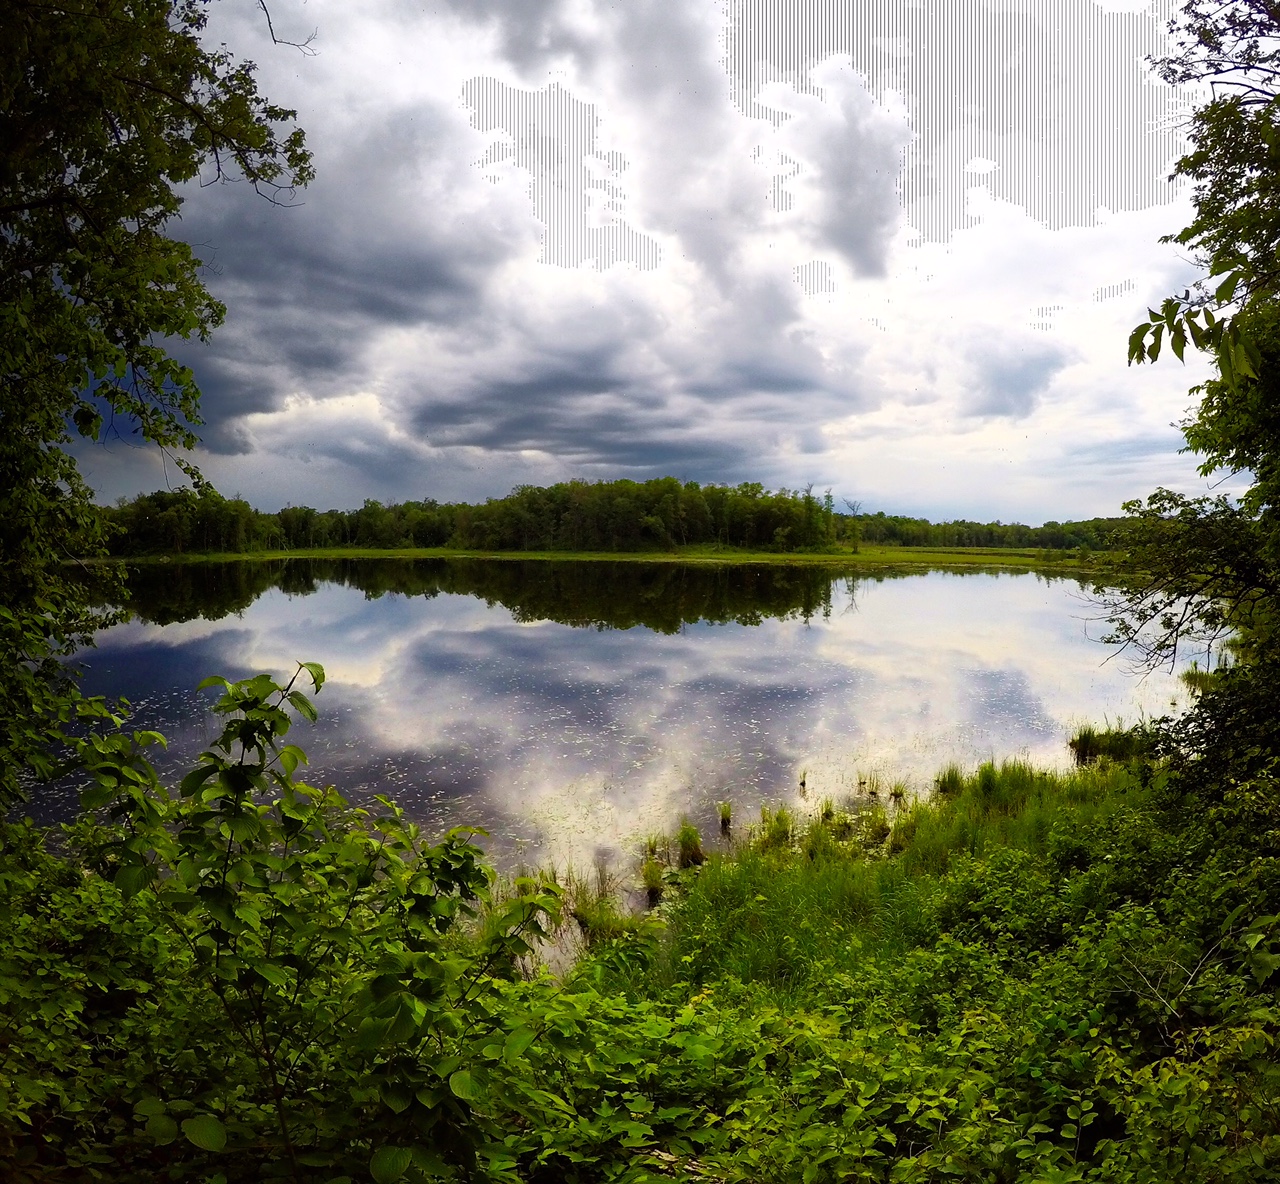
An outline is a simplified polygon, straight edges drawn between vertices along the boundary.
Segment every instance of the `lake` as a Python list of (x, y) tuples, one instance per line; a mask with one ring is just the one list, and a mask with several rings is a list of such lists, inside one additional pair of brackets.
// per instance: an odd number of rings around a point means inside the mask
[[(811, 566), (697, 566), (668, 563), (519, 561), (452, 559), (158, 564), (132, 570), (132, 619), (102, 632), (86, 659), (85, 690), (129, 697), (137, 726), (159, 729), (171, 739), (165, 770), (182, 770), (217, 731), (197, 682), (208, 674), (288, 673), (298, 660), (320, 661), (330, 678), (317, 700), (320, 723), (298, 726), (289, 736), (312, 757), (307, 780), (334, 784), (356, 802), (389, 793), (430, 831), (471, 823), (492, 832), (486, 844), (498, 862), (629, 857), (645, 834), (669, 828), (685, 813), (711, 834), (718, 801), (730, 799), (739, 822), (757, 815), (761, 803), (811, 804), (901, 782), (922, 793), (945, 764), (1022, 757), (1046, 765), (1068, 765), (1067, 738), (1077, 725), (1166, 713), (1183, 692), (1168, 671), (1142, 677), (1097, 640), (1106, 630), (1080, 582), (1025, 572), (846, 572)], [(36, 813), (65, 813), (71, 794), (41, 800)]]

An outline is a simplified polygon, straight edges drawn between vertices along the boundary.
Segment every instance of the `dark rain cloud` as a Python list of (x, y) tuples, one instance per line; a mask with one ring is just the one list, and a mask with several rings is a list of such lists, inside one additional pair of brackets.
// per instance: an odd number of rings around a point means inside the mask
[[(840, 483), (825, 425), (839, 424), (847, 447), (855, 417), (894, 398), (894, 365), (920, 362), (909, 342), (888, 366), (857, 313), (835, 327), (791, 276), (795, 263), (819, 257), (856, 276), (880, 276), (902, 212), (895, 184), (906, 128), (873, 100), (836, 43), (759, 77), (736, 107), (715, 8), (649, 0), (584, 6), (567, 0), (430, 0), (425, 13), (381, 0), (356, 14), (328, 0), (291, 14), (321, 24), (314, 60), (263, 43), (258, 12), (214, 5), (217, 36), (262, 63), (263, 92), (297, 109), (315, 152), (318, 178), (291, 209), (272, 206), (241, 185), (192, 189), (180, 228), (208, 264), (208, 282), (230, 311), (211, 345), (180, 347), (204, 389), (206, 468), (254, 500), (357, 505), (365, 496), (485, 497), (524, 480), (674, 474), (705, 480)], [(477, 75), (532, 92), (556, 82), (601, 115), (594, 158), (608, 162), (616, 217), (660, 245), (661, 266), (564, 269), (538, 263), (544, 244), (527, 169), (476, 167), (493, 141), (475, 127), (462, 90)], [(953, 375), (930, 360), (917, 402), (944, 401), (934, 421), (966, 419), (962, 432), (1032, 416), (1072, 354), (1006, 326), (961, 352)], [(794, 205), (770, 204), (768, 168), (754, 147), (791, 153)], [(759, 86), (789, 120), (773, 127), (761, 112)], [(944, 358), (966, 326), (934, 335)], [(443, 88), (431, 80), (455, 64), (458, 78)], [(136, 464), (121, 448), (102, 467)], [(110, 494), (138, 488), (112, 478)], [(925, 415), (907, 434), (932, 431)], [(886, 429), (863, 423), (861, 440)]]
[[(435, 7), (494, 32), (497, 49), (516, 75), (532, 78), (569, 56), (584, 79), (604, 70), (620, 97), (647, 111), (643, 150), (623, 176), (640, 229), (665, 235), (697, 269), (700, 306), (692, 317), (672, 322), (661, 290), (612, 285), (603, 303), (583, 309), (563, 288), (548, 308), (509, 287), (537, 257), (542, 232), (522, 182), (491, 186), (474, 166), (485, 146), (455, 100), (377, 105), (377, 78), (363, 79), (358, 108), (343, 107), (342, 33), (329, 14), (317, 43), (322, 57), (297, 66), (301, 91), (277, 49), (264, 48), (264, 90), (297, 104), (316, 158), (317, 180), (288, 208), (273, 206), (241, 184), (191, 190), (180, 229), (206, 262), (208, 283), (230, 312), (210, 345), (180, 345), (204, 392), (203, 448), (218, 455), (331, 461), (350, 470), (343, 496), (363, 483), (381, 496), (402, 481), (420, 490), (426, 448), (440, 469), (518, 469), (517, 454), (534, 453), (575, 471), (645, 475), (673, 470), (710, 479), (761, 475), (779, 438), (793, 436), (797, 451), (814, 452), (822, 445), (815, 421), (868, 403), (855, 381), (835, 373), (811, 340), (792, 331), (803, 318), (801, 294), (786, 270), (761, 275), (741, 257), (765, 211), (743, 156), (721, 184), (696, 185), (697, 166), (722, 156), (738, 115), (724, 102), (724, 75), (705, 16), (651, 0), (600, 13), (586, 25), (562, 2), (492, 0)], [(831, 197), (824, 226), (837, 239), (842, 218), (858, 222), (834, 248), (868, 262), (887, 233), (880, 208), (893, 197), (888, 177), (879, 192)], [(377, 394), (378, 411), (355, 408), (345, 423), (323, 414), (269, 414), (363, 392)], [(863, 146), (847, 110), (831, 134), (855, 137), (834, 147), (857, 156)], [(239, 20), (224, 33), (231, 43), (252, 48), (253, 23)], [(844, 164), (827, 180), (830, 195), (847, 187)], [(308, 70), (332, 68), (329, 88), (305, 79)]]
[(473, 316), (493, 269), (536, 244), (533, 221), (505, 210), (456, 204), (439, 175), (438, 163), (465, 153), (455, 121), (438, 109), (423, 105), (389, 112), (345, 135), (315, 134), (318, 180), (284, 209), (265, 200), (246, 186), (216, 185), (190, 194), (181, 227), (205, 263), (208, 286), (229, 306), (227, 320), (209, 345), (183, 345), (178, 351), (195, 370), (204, 394), (204, 445), (214, 451), (242, 451), (250, 445), (234, 421), (248, 413), (274, 410), (285, 396), (301, 391), (319, 397), (358, 390), (373, 368), (367, 352), (379, 334), (393, 327), (462, 326)]

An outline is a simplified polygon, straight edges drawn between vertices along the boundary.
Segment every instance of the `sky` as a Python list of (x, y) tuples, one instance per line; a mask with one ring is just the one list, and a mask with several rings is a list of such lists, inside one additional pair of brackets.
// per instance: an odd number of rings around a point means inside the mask
[[(310, 53), (271, 43), (262, 13), (247, 0), (212, 5), (208, 39), (256, 62), (262, 92), (297, 112), (315, 157), (317, 180), (283, 208), (240, 184), (191, 185), (176, 232), (196, 245), (206, 283), (229, 309), (211, 344), (177, 343), (203, 390), (203, 443), (195, 458), (219, 489), (270, 511), (286, 504), (347, 508), (374, 499), (484, 500), (523, 484), (672, 475), (688, 480), (826, 489), (871, 511), (1030, 522), (1108, 514), (1158, 485), (1203, 492), (1177, 429), (1204, 361), (1127, 367), (1126, 336), (1148, 308), (1196, 277), (1186, 254), (1158, 240), (1190, 221), (1189, 192), (1167, 180), (1194, 96), (1168, 89), (1144, 62), (1160, 49), (1169, 0), (373, 0), (277, 0), (270, 7), (279, 37), (312, 41)], [(156, 452), (116, 437), (78, 451), (86, 475), (103, 500), (180, 483)]]

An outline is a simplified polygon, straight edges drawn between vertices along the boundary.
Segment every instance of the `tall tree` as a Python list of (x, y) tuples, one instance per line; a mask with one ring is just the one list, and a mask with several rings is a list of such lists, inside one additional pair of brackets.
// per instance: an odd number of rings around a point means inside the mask
[(1189, 449), (1201, 456), (1200, 474), (1247, 473), (1252, 480), (1238, 503), (1224, 498), (1190, 498), (1165, 490), (1126, 507), (1132, 517), (1130, 565), (1137, 571), (1126, 598), (1113, 604), (1120, 638), (1137, 642), (1153, 660), (1169, 658), (1190, 635), (1209, 642), (1230, 628), (1244, 628), (1250, 644), (1268, 645), (1280, 616), (1280, 5), (1264, 0), (1189, 0), (1171, 23), (1172, 53), (1156, 64), (1167, 83), (1208, 85), (1209, 95), (1190, 123), (1191, 150), (1176, 164), (1175, 175), (1192, 181), (1195, 217), (1187, 227), (1164, 240), (1188, 248), (1205, 273), (1200, 283), (1169, 299), (1130, 335), (1130, 362), (1155, 362), (1166, 344), (1181, 359), (1188, 344), (1209, 354), (1217, 374), (1192, 391), (1200, 400), (1182, 425)]
[[(225, 314), (199, 278), (200, 259), (171, 231), (188, 182), (243, 178), (271, 200), (312, 178), (311, 162), (293, 112), (269, 103), (257, 90), (253, 64), (202, 44), (209, 0), (9, 0), (0, 7), (0, 799), (17, 793), (21, 766), (47, 767), (46, 745), (78, 705), (57, 659), (83, 643), (104, 618), (70, 559), (101, 551), (104, 529), (67, 447), (74, 432), (96, 439), (106, 419), (164, 450), (190, 449), (197, 440), (199, 393), (194, 377), (169, 351), (173, 339), (208, 336)], [(177, 464), (198, 481), (198, 473), (179, 457)]]

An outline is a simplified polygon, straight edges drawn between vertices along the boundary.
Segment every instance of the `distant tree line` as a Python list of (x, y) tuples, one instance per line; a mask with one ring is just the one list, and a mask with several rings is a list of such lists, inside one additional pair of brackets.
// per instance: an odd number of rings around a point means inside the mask
[(276, 513), (260, 513), (243, 500), (185, 488), (142, 495), (103, 511), (115, 530), (110, 550), (120, 556), (338, 548), (402, 549), (443, 547), (491, 551), (627, 552), (672, 550), (688, 546), (719, 546), (782, 552), (821, 551), (855, 548), (860, 540), (879, 545), (1075, 548), (1103, 549), (1117, 520), (1105, 519), (1030, 527), (1017, 524), (957, 522), (935, 524), (923, 519), (836, 511), (830, 491), (766, 489), (760, 484), (707, 485), (664, 478), (647, 481), (564, 482), (547, 487), (521, 486), (507, 496), (477, 504), (410, 501), (388, 505), (370, 499), (351, 512), (290, 505)]
[(926, 519), (879, 514), (859, 514), (852, 518), (862, 541), (876, 545), (1017, 548), (1079, 549), (1104, 550), (1113, 545), (1112, 538), (1128, 521), (1122, 518), (1103, 518), (1061, 523), (1050, 520), (1037, 528), (1017, 523), (983, 523), (959, 520), (934, 524)]

